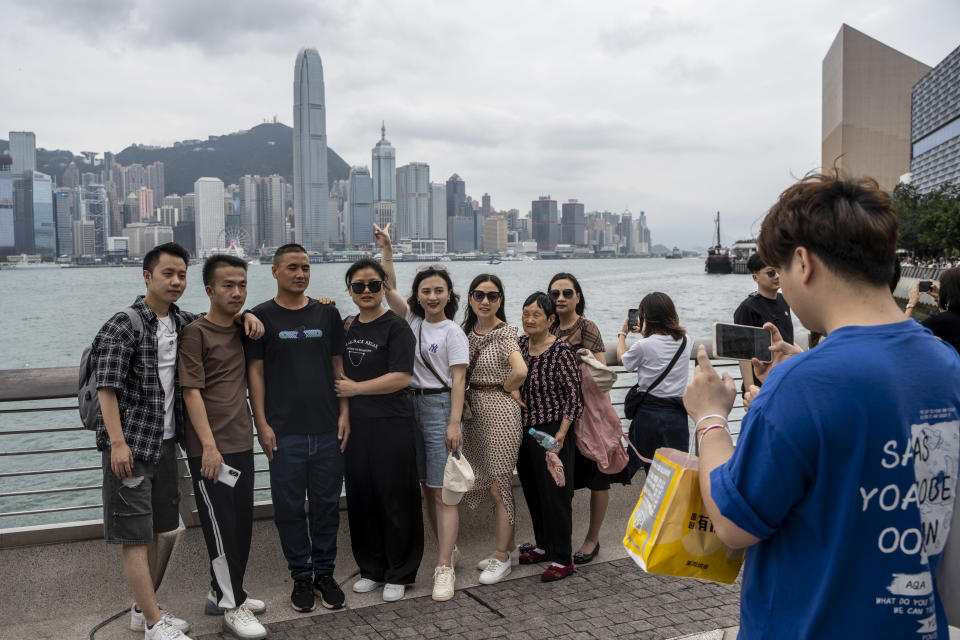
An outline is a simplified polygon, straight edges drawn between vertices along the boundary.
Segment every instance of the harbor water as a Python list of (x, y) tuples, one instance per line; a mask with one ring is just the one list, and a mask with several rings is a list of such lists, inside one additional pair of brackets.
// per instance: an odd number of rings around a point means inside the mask
[[(546, 289), (553, 273), (569, 271), (580, 280), (586, 299), (586, 316), (598, 324), (605, 341), (614, 341), (630, 307), (635, 307), (646, 293), (662, 290), (673, 298), (682, 324), (692, 337), (709, 337), (713, 321), (731, 321), (736, 306), (756, 287), (748, 275), (705, 275), (702, 258), (674, 260), (648, 259), (505, 261), (494, 266), (481, 262), (446, 262), (463, 305), (471, 278), (485, 272), (497, 274), (505, 284), (507, 322), (519, 326), (521, 303), (532, 292)], [(145, 290), (140, 268), (0, 270), (0, 369), (78, 366), (82, 352), (105, 320)], [(67, 506), (100, 505), (100, 454), (94, 450), (34, 456), (0, 456), (0, 494), (64, 487), (92, 487), (85, 491), (0, 497), (0, 514)], [(95, 436), (86, 430), (69, 432), (0, 436), (0, 452), (93, 446)], [(309, 296), (334, 298), (342, 314), (357, 312), (344, 286), (345, 264), (313, 264)], [(51, 412), (0, 414), (0, 431), (80, 426), (75, 409)], [(27, 525), (97, 519), (101, 510), (93, 507), (48, 514), (0, 517), (0, 529)], [(247, 307), (251, 307), (274, 296), (275, 284), (269, 264), (249, 266)], [(190, 267), (186, 292), (178, 304), (187, 311), (202, 312), (208, 308), (199, 265)], [(4, 473), (32, 469), (58, 469), (90, 466), (89, 470), (72, 473), (3, 477)], [(397, 263), (401, 292), (407, 293), (419, 263)], [(34, 406), (68, 406), (72, 401), (63, 399), (30, 404)], [(258, 473), (257, 487), (266, 486), (266, 473)], [(267, 468), (264, 456), (257, 456), (257, 469)], [(257, 491), (257, 500), (269, 499), (268, 490)], [(6, 410), (28, 405), (10, 402)]]

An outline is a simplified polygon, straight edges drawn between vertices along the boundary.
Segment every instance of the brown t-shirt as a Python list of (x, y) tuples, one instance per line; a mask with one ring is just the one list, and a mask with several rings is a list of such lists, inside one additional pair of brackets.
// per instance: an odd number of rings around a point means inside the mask
[[(219, 326), (202, 316), (183, 329), (179, 350), (179, 381), (182, 388), (200, 389), (210, 427), (220, 454), (244, 452), (253, 449), (253, 435), (251, 415), (247, 400), (247, 377), (240, 326)], [(185, 432), (187, 456), (193, 457), (202, 455), (202, 446), (188, 415)]]

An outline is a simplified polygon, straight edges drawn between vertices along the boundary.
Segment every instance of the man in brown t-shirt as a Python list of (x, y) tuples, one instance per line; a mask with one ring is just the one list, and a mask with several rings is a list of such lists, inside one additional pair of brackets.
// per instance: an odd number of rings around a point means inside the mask
[(266, 638), (266, 631), (253, 614), (265, 611), (264, 603), (248, 597), (242, 585), (251, 544), (254, 477), (252, 420), (247, 401), (246, 369), (240, 328), (233, 323), (233, 317), (242, 308), (246, 295), (246, 262), (234, 256), (214, 254), (205, 261), (203, 275), (205, 289), (210, 300), (210, 311), (184, 328), (179, 351), (179, 377), (189, 418), (185, 432), (188, 463), (192, 476), (198, 511), (210, 559), (211, 585), (205, 608), (207, 614), (223, 614), (225, 627), (239, 638)]

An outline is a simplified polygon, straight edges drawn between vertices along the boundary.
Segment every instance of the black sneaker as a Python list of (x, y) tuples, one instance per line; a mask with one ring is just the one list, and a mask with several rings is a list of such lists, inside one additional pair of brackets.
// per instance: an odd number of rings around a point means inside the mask
[(299, 612), (309, 612), (314, 610), (316, 605), (313, 588), (309, 578), (295, 579), (293, 590), (291, 596), (291, 605), (293, 609)]
[(317, 575), (314, 580), (313, 585), (316, 594), (320, 596), (322, 605), (328, 609), (339, 609), (344, 606), (345, 598), (344, 593), (331, 574)]

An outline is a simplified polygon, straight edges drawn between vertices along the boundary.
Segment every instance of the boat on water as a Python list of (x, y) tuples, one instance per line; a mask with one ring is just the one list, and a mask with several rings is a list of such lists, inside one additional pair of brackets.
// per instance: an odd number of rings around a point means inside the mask
[(682, 259), (683, 255), (679, 248), (675, 246), (671, 252), (666, 254), (665, 257), (667, 259)]
[(497, 265), (502, 263), (502, 262), (499, 258), (491, 256), (487, 263), (488, 264), (493, 265)]
[(705, 264), (705, 272), (709, 274), (731, 274), (733, 271), (732, 261), (730, 257), (728, 249), (723, 247), (720, 236), (720, 214), (718, 210), (715, 219), (715, 224), (716, 244), (708, 249), (708, 253)]
[(2, 265), (6, 268), (19, 270), (36, 269), (57, 269), (62, 268), (60, 264), (53, 262), (43, 262), (39, 255), (33, 255), (21, 254), (18, 256), (9, 256), (6, 264)]

